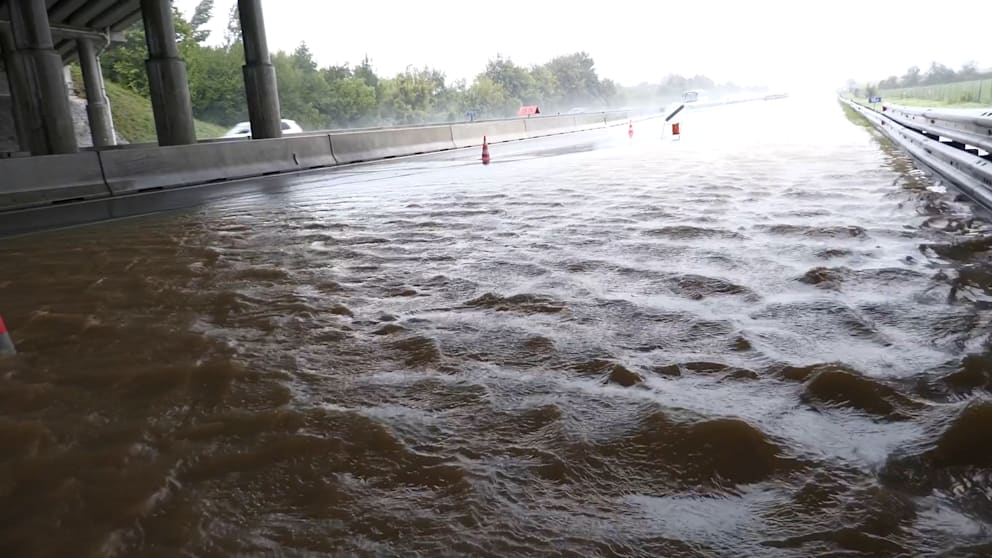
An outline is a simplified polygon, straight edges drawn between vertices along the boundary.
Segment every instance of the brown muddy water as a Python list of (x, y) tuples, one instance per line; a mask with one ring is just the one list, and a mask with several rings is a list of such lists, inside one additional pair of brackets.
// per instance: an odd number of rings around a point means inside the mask
[(0, 360), (0, 556), (980, 556), (992, 554), (992, 413), (988, 336), (992, 278), (988, 224), (978, 211), (914, 169), (910, 161), (826, 98), (755, 103), (685, 113), (680, 142), (662, 141), (658, 125), (638, 124), (633, 142), (624, 129), (493, 148), (494, 165), (481, 168), (474, 152), (413, 159), (360, 169), (378, 179), (289, 191), (223, 201), (192, 210), (0, 241), (0, 308), (21, 354)]

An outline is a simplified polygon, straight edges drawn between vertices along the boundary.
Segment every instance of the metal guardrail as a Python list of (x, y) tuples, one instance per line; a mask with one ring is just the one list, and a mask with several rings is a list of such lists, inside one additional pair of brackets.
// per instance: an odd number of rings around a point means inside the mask
[(992, 161), (921, 134), (917, 128), (904, 125), (900, 120), (888, 116), (889, 110), (884, 113), (877, 112), (846, 99), (841, 100), (866, 118), (880, 131), (908, 153), (922, 165), (947, 181), (987, 209), (992, 210)]
[(885, 115), (907, 127), (933, 135), (947, 138), (992, 153), (992, 109), (963, 109), (959, 110), (949, 109), (917, 108), (885, 104)]

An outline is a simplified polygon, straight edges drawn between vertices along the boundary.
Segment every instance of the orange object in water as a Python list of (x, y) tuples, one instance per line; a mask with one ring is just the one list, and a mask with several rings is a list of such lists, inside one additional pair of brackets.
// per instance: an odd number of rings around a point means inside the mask
[(672, 135), (675, 136), (679, 136), (680, 134), (680, 123), (677, 122), (672, 124)]
[(16, 349), (11, 339), (1, 316), (0, 317), (0, 355), (7, 354), (16, 354)]
[(482, 149), (482, 161), (483, 165), (488, 165), (491, 159), (487, 142), (485, 135), (484, 137)]

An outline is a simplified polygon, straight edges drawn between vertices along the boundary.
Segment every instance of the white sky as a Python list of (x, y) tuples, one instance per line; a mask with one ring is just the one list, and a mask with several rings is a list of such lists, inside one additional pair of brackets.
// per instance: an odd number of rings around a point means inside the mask
[[(874, 80), (901, 73), (914, 64), (925, 70), (934, 59), (957, 69), (965, 61), (976, 60), (981, 68), (992, 67), (992, 0), (964, 0), (924, 3), (917, 0), (680, 0), (616, 0), (584, 4), (577, 1), (470, 0), (396, 1), (263, 0), (270, 50), (291, 50), (305, 40), (320, 65), (358, 63), (367, 52), (379, 74), (390, 76), (410, 66), (431, 66), (444, 71), (450, 80), (471, 78), (482, 70), (487, 60), (499, 53), (522, 65), (542, 63), (555, 56), (584, 50), (594, 58), (599, 75), (629, 86), (645, 81), (656, 83), (667, 73), (704, 74), (716, 80), (793, 89), (841, 86), (847, 78)], [(220, 42), (233, 0), (215, 0), (212, 42)], [(181, 11), (190, 16), (199, 0), (174, 0)]]

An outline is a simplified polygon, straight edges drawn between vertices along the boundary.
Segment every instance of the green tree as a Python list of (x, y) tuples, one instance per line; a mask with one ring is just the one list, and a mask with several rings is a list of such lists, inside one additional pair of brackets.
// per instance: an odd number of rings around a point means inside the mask
[(367, 85), (373, 88), (377, 88), (379, 83), (379, 79), (373, 68), (370, 60), (367, 55), (366, 55), (361, 64), (354, 69), (353, 74), (356, 77), (360, 79)]
[(147, 56), (147, 48), (145, 42), (145, 35), (143, 25), (139, 22), (127, 29), (125, 42), (107, 50), (101, 57), (101, 62), (105, 76), (109, 80), (121, 85), (141, 95), (148, 96), (148, 81), (145, 63)]
[(933, 84), (940, 84), (949, 83), (955, 81), (956, 75), (954, 70), (942, 64), (933, 61), (925, 76), (923, 83), (930, 85)]
[(238, 4), (235, 0), (230, 10), (228, 16), (228, 21), (225, 32), (224, 41), (224, 46), (229, 49), (235, 44), (240, 43), (242, 38), (242, 31), (240, 23), (240, 18)]
[(353, 72), (349, 66), (346, 64), (339, 66), (335, 65), (326, 67), (320, 70), (325, 79), (328, 83), (339, 80), (347, 79), (353, 76)]
[(212, 18), (214, 4), (214, 0), (202, 0), (196, 7), (190, 21), (193, 31), (193, 37), (196, 42), (202, 44), (209, 38), (210, 31), (204, 28)]
[(707, 76), (698, 74), (688, 79), (688, 89), (695, 90), (711, 90), (715, 88), (715, 82)]
[(881, 81), (878, 85), (879, 89), (896, 89), (899, 85), (899, 78), (893, 75)]
[(962, 80), (972, 80), (978, 78), (979, 74), (976, 61), (970, 61), (963, 64), (961, 68), (957, 73), (959, 78)]
[(615, 82), (609, 79), (604, 79), (599, 82), (599, 95), (602, 103), (607, 105), (609, 104), (619, 97), (619, 90)]
[(221, 47), (199, 47), (187, 62), (190, 90), (194, 114), (199, 119), (229, 126), (236, 122), (247, 120), (247, 109), (243, 77), (240, 62), (243, 58), (243, 47), (239, 44), (228, 50)]
[(294, 66), (304, 73), (312, 73), (317, 71), (318, 66), (310, 50), (305, 41), (296, 48), (292, 55), (292, 61)]
[(566, 103), (583, 103), (599, 98), (599, 80), (595, 70), (593, 60), (586, 52), (580, 52), (557, 57), (547, 63), (547, 68), (554, 76), (559, 88), (562, 101)]
[(447, 91), (444, 74), (436, 70), (425, 68), (418, 71), (409, 66), (406, 71), (389, 80), (380, 81), (379, 98), (380, 115), (388, 122), (399, 124), (413, 124), (426, 122), (440, 110), (446, 109), (438, 100), (445, 98)]
[[(139, 22), (129, 28), (126, 33), (125, 42), (107, 50), (101, 57), (101, 61), (105, 76), (109, 80), (124, 86), (139, 94), (146, 96), (149, 94), (147, 72), (145, 62), (148, 56), (143, 25)], [(181, 57), (188, 60), (194, 49), (198, 46), (194, 36), (194, 30), (190, 23), (174, 8), (173, 13), (178, 45)]]
[(483, 75), (495, 83), (500, 85), (509, 96), (523, 100), (532, 101), (535, 88), (532, 75), (524, 68), (516, 65), (509, 59), (497, 54), (496, 58), (488, 61)]
[(330, 127), (346, 127), (367, 121), (369, 115), (375, 111), (377, 102), (375, 89), (365, 83), (362, 79), (355, 77), (346, 77), (348, 78), (335, 80), (329, 84), (329, 95), (321, 103), (318, 108)]
[(902, 77), (900, 81), (900, 86), (905, 87), (911, 87), (920, 84), (921, 80), (921, 72), (920, 68), (912, 65)]
[(547, 66), (535, 66), (530, 69), (530, 73), (532, 89), (525, 94), (521, 99), (523, 103), (532, 105), (535, 104), (540, 106), (549, 108), (557, 104), (561, 94), (560, 88), (556, 77)]
[(318, 109), (318, 103), (330, 96), (330, 89), (321, 74), (315, 70), (307, 70), (308, 66), (302, 62), (297, 53), (289, 54), (282, 52), (277, 52), (272, 58), (272, 62), (276, 70), (281, 108), (284, 116), (295, 120), (305, 127), (310, 129), (327, 127), (327, 122)]
[(463, 100), (463, 107), (466, 111), (471, 110), (478, 111), (481, 117), (488, 118), (496, 118), (508, 116), (515, 113), (520, 105), (519, 99), (513, 97), (500, 85), (487, 76), (481, 74), (465, 92)]

